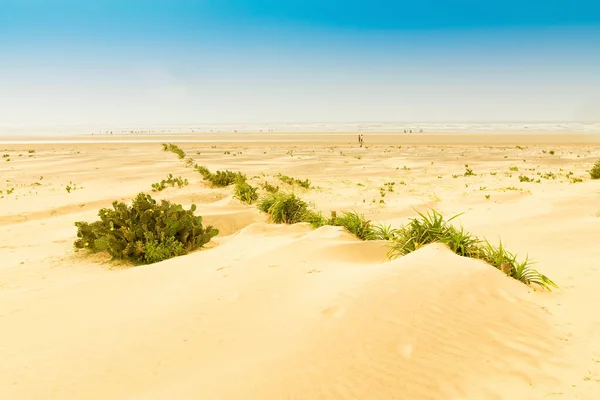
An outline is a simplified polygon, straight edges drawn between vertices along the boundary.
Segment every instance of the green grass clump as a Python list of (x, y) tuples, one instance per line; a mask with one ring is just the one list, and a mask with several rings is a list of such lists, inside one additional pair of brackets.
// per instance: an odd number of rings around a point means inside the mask
[(99, 211), (100, 220), (90, 223), (80, 221), (75, 223), (78, 238), (73, 245), (78, 249), (88, 249), (92, 251), (106, 251), (115, 259), (122, 259), (131, 261), (135, 264), (149, 264), (184, 254), (202, 247), (218, 234), (218, 230), (210, 226), (202, 227), (202, 216), (194, 216), (195, 204), (187, 211), (181, 205), (162, 200), (160, 204), (148, 195), (141, 193), (133, 201), (131, 206), (121, 202), (113, 201), (113, 208), (104, 208)]
[(271, 221), (275, 223), (281, 223), (292, 224), (302, 222), (309, 222), (310, 217), (314, 217), (313, 212), (310, 211), (307, 203), (298, 197), (293, 193), (278, 192), (270, 195), (262, 199), (258, 204), (259, 211), (260, 210), (267, 213)]
[(367, 240), (372, 239), (373, 234), (372, 230), (371, 221), (366, 219), (363, 215), (353, 211), (349, 212), (342, 212), (340, 216), (334, 216), (330, 222), (331, 225), (344, 227), (349, 232), (362, 240)]
[(186, 155), (186, 154), (179, 146), (169, 143), (164, 143), (162, 144), (163, 148), (163, 151), (169, 151), (175, 154), (180, 158), (178, 159), (184, 159)]
[(211, 173), (206, 166), (200, 166), (196, 165), (195, 170), (200, 173), (203, 177), (203, 179), (209, 181), (213, 186), (220, 187), (226, 187), (238, 182), (245, 182), (247, 179), (246, 175), (240, 172), (234, 172), (229, 170), (221, 171), (216, 171), (215, 173)]
[(398, 229), (392, 227), (391, 225), (382, 223), (376, 223), (371, 226), (371, 230), (370, 234), (369, 239), (374, 240), (394, 240), (398, 237), (399, 231)]
[(180, 177), (173, 178), (173, 174), (169, 174), (168, 173), (166, 181), (165, 179), (161, 180), (161, 182), (152, 184), (152, 191), (156, 192), (164, 190), (169, 184), (172, 188), (176, 185), (180, 188), (189, 184), (188, 180)]
[(290, 185), (294, 185), (295, 184), (306, 189), (310, 189), (311, 183), (309, 179), (302, 180), (283, 175), (280, 173), (276, 175), (276, 177), (281, 180), (281, 181)]
[(257, 188), (252, 186), (245, 181), (237, 181), (236, 184), (234, 194), (235, 197), (244, 203), (251, 204), (257, 200), (258, 198)]
[(463, 229), (454, 226), (448, 223), (461, 214), (455, 216), (446, 221), (441, 214), (433, 210), (426, 214), (418, 213), (420, 218), (413, 218), (408, 224), (397, 231), (397, 236), (392, 240), (388, 256), (391, 259), (407, 254), (431, 243), (443, 243), (458, 255), (480, 259), (490, 264), (515, 279), (527, 284), (536, 284), (546, 289), (557, 286), (550, 279), (531, 267), (531, 262), (527, 257), (525, 261), (519, 263), (516, 259), (516, 255), (507, 251), (501, 244), (497, 248), (488, 242), (484, 242)]
[(206, 166), (202, 166), (196, 165), (195, 168), (195, 170), (201, 174), (205, 180), (209, 178), (211, 174), (211, 173)]
[(279, 187), (271, 184), (265, 181), (262, 185), (263, 189), (268, 192), (271, 193), (275, 193), (279, 191)]
[(207, 178), (213, 186), (224, 187), (229, 186), (237, 182), (245, 182), (247, 179), (246, 175), (239, 172), (235, 172), (228, 170), (223, 171), (216, 171), (216, 173), (212, 174)]
[(590, 174), (591, 179), (600, 179), (600, 159), (598, 160), (597, 160), (590, 170), (586, 171)]
[(524, 175), (519, 175), (519, 177), (518, 177), (520, 182), (533, 182), (534, 180), (534, 179)]

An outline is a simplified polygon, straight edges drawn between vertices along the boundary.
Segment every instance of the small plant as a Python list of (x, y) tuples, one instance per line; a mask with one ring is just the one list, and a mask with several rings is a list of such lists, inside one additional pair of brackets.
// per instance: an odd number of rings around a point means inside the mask
[(465, 171), (464, 176), (474, 176), (476, 175), (470, 167), (466, 164), (465, 165)]
[(208, 179), (212, 184), (214, 186), (223, 187), (228, 186), (240, 181), (246, 181), (247, 177), (240, 172), (235, 172), (228, 170), (223, 171), (218, 171), (214, 174), (211, 174)]
[(186, 155), (186, 154), (179, 146), (169, 143), (164, 143), (162, 144), (163, 148), (163, 151), (169, 151), (175, 154), (180, 158), (178, 159), (184, 159)]
[(550, 155), (554, 155), (555, 153), (555, 151), (554, 150), (550, 150), (549, 153)]
[(337, 216), (331, 223), (331, 225), (344, 227), (347, 231), (353, 234), (357, 237), (362, 240), (368, 240), (372, 238), (373, 233), (371, 229), (371, 221), (366, 219), (363, 215), (353, 211), (351, 212), (343, 212), (341, 216)]
[(586, 171), (590, 174), (591, 179), (600, 179), (600, 159), (598, 160), (597, 160), (590, 170)]
[(490, 199), (490, 195), (488, 194), (486, 194), (485, 197), (486, 199)]
[(511, 171), (519, 171), (519, 168), (516, 166), (510, 166), (509, 169)]
[(78, 189), (77, 185), (70, 181), (68, 185), (65, 188), (68, 193), (71, 193), (71, 191)]
[(271, 221), (275, 223), (279, 223), (292, 224), (300, 222), (307, 222), (307, 219), (311, 213), (309, 211), (308, 204), (298, 197), (293, 193), (278, 192), (263, 198), (258, 204), (259, 211), (260, 210), (267, 213)]
[(200, 166), (196, 165), (195, 168), (196, 171), (200, 173), (203, 177), (203, 179), (207, 180), (211, 175), (211, 173), (208, 169), (208, 168), (204, 166)]
[(258, 200), (257, 188), (252, 186), (245, 181), (239, 180), (236, 184), (234, 194), (235, 197), (244, 203), (251, 204), (257, 200)]
[(554, 173), (550, 172), (542, 174), (538, 174), (541, 175), (541, 178), (548, 179), (556, 179), (556, 175)]
[(297, 185), (306, 189), (310, 189), (311, 183), (308, 179), (302, 180), (283, 175), (280, 173), (276, 175), (276, 177), (283, 182), (288, 184), (291, 185), (297, 184)]
[(576, 177), (574, 177), (571, 179), (571, 183), (578, 183), (583, 182), (583, 179)]
[(522, 182), (533, 182), (534, 180), (534, 179), (524, 175), (519, 175), (519, 181)]
[(203, 177), (203, 179), (209, 181), (213, 186), (220, 187), (225, 187), (233, 184), (239, 181), (244, 182), (247, 180), (246, 175), (240, 172), (235, 172), (228, 170), (222, 171), (218, 171), (214, 174), (209, 171), (207, 167), (201, 166), (196, 165), (195, 170), (200, 173)]
[(270, 193), (274, 193), (278, 192), (279, 188), (278, 186), (271, 185), (271, 184), (265, 181), (262, 185), (263, 189), (268, 192)]
[(160, 181), (162, 182), (152, 184), (152, 190), (155, 192), (164, 190), (169, 184), (172, 188), (176, 185), (180, 188), (184, 186), (187, 186), (189, 183), (187, 179), (183, 179), (180, 177), (173, 178), (172, 174), (168, 174), (166, 180), (164, 179)]
[(149, 264), (184, 254), (202, 247), (218, 234), (218, 231), (210, 226), (202, 227), (202, 216), (194, 216), (195, 204), (188, 210), (184, 210), (182, 206), (163, 200), (159, 204), (147, 194), (139, 193), (130, 206), (121, 202), (113, 201), (113, 208), (104, 208), (99, 211), (100, 220), (92, 223), (84, 222), (74, 222), (78, 230), (77, 239), (73, 245), (78, 249), (87, 249), (91, 251), (106, 251), (115, 259), (122, 259), (129, 260), (137, 264)]
[(549, 278), (532, 268), (530, 260), (526, 258), (522, 263), (517, 262), (516, 255), (507, 251), (501, 243), (497, 248), (487, 241), (483, 242), (463, 229), (452, 226), (449, 222), (456, 218), (459, 214), (444, 222), (443, 215), (433, 210), (426, 215), (419, 213), (419, 218), (412, 218), (409, 224), (399, 229), (397, 237), (392, 241), (388, 255), (390, 259), (407, 254), (431, 243), (437, 242), (445, 244), (458, 255), (480, 259), (499, 269), (509, 276), (527, 285), (536, 284), (548, 290), (552, 287), (558, 287)]
[(392, 227), (391, 225), (382, 223), (372, 224), (370, 233), (368, 239), (373, 240), (385, 240), (389, 241), (391, 240), (395, 240), (399, 234), (399, 230)]

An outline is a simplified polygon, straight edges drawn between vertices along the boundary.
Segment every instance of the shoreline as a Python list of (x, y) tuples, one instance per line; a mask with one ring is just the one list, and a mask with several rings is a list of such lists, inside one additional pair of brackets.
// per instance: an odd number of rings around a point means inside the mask
[[(261, 133), (183, 134), (159, 135), (85, 135), (10, 137), (0, 138), (0, 145), (29, 145), (80, 144), (121, 144), (162, 143), (166, 141), (174, 143), (239, 143), (254, 144), (267, 143), (272, 144), (309, 143), (332, 144), (354, 144), (357, 132), (339, 133)], [(555, 144), (559, 145), (586, 144), (600, 144), (600, 133), (549, 133), (545, 132), (535, 133), (508, 133), (504, 132), (484, 133), (422, 133), (404, 134), (380, 132), (382, 133), (363, 133), (366, 145), (377, 144), (402, 144), (425, 145), (443, 144), (502, 145), (529, 144)]]

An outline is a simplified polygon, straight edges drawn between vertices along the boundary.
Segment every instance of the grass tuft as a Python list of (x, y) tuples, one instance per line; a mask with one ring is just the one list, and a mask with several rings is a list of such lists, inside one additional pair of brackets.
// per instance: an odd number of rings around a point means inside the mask
[(600, 179), (600, 159), (598, 160), (597, 160), (590, 170), (586, 171), (590, 174), (591, 179)]
[(446, 221), (439, 212), (432, 210), (426, 214), (418, 213), (420, 217), (411, 219), (410, 223), (398, 230), (398, 234), (391, 242), (388, 258), (392, 259), (409, 253), (431, 243), (444, 243), (455, 253), (462, 256), (480, 259), (490, 264), (515, 279), (527, 285), (536, 284), (547, 290), (557, 285), (547, 277), (531, 267), (532, 262), (527, 258), (522, 262), (517, 261), (516, 255), (506, 250), (501, 243), (497, 248), (487, 241), (483, 242), (461, 227), (458, 228), (448, 223), (460, 215), (456, 215)]

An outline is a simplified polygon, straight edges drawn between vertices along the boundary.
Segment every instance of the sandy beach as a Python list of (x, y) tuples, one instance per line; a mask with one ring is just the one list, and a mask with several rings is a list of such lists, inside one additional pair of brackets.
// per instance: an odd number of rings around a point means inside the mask
[[(20, 400), (89, 399), (243, 399), (247, 400), (316, 399), (590, 399), (600, 399), (600, 314), (597, 309), (600, 280), (600, 180), (591, 180), (587, 171), (600, 156), (600, 135), (569, 134), (368, 134), (361, 149), (352, 133), (144, 137), (104, 136), (39, 139), (37, 144), (3, 138), (0, 176), (0, 399)], [(560, 286), (550, 292), (526, 286), (481, 261), (458, 256), (441, 244), (432, 244), (389, 262), (388, 241), (361, 241), (340, 227), (272, 224), (260, 210), (233, 197), (233, 187), (213, 188), (174, 154), (162, 150), (162, 143), (176, 142), (194, 162), (215, 171), (227, 169), (245, 173), (253, 186), (266, 182), (294, 192), (324, 213), (355, 210), (374, 221), (400, 226), (419, 213), (434, 209), (448, 217), (464, 212), (453, 222), (476, 235), (536, 261), (535, 267)], [(196, 208), (196, 214), (221, 232), (202, 250), (154, 264), (134, 267), (111, 261), (109, 255), (74, 251), (75, 221), (95, 221), (99, 210), (117, 200), (129, 203), (140, 192)], [(151, 187), (169, 174), (188, 179), (189, 185), (153, 193)], [(277, 173), (312, 182), (309, 189), (285, 184), (277, 178)]]

